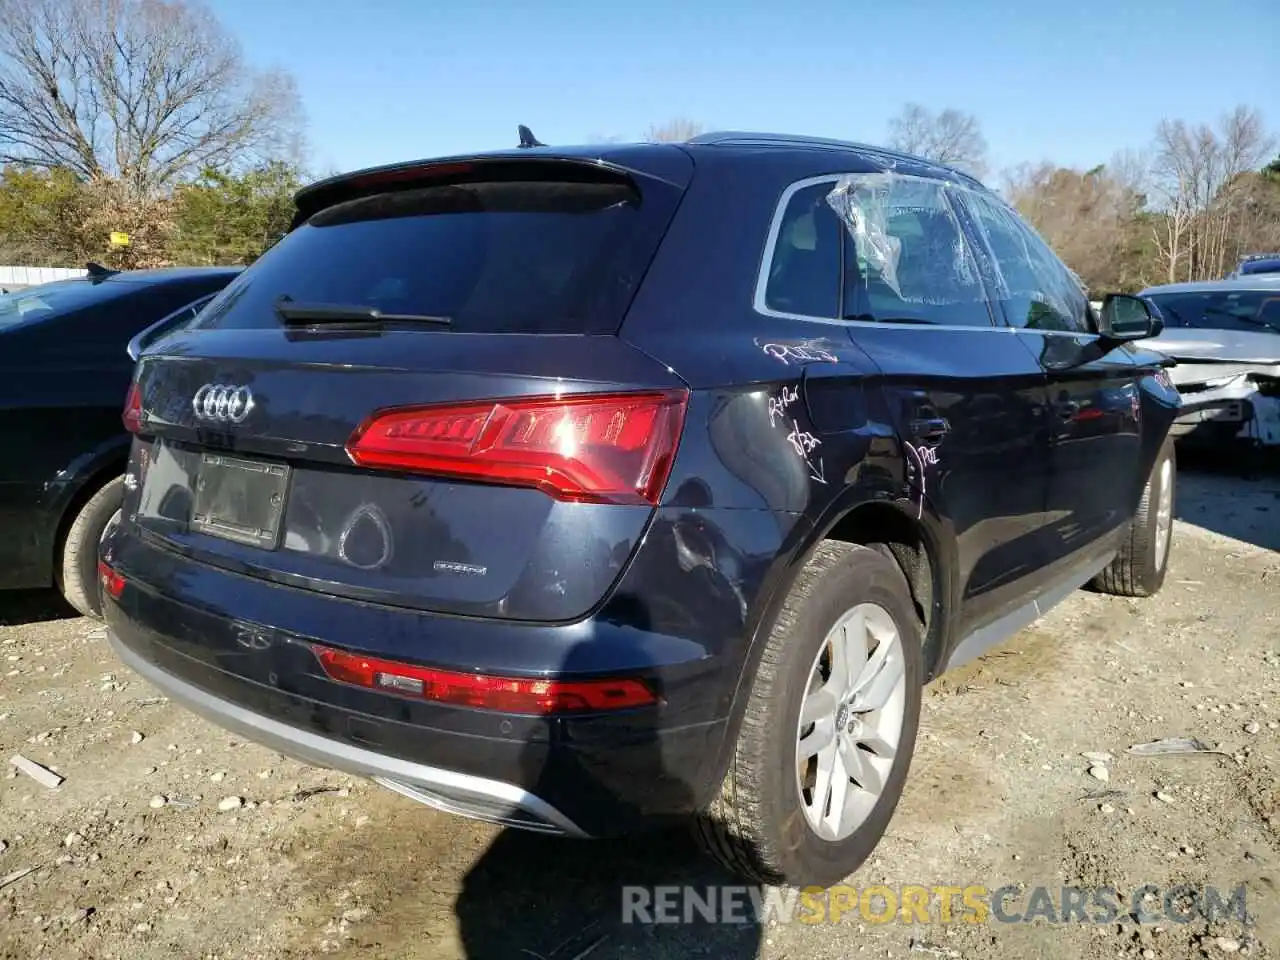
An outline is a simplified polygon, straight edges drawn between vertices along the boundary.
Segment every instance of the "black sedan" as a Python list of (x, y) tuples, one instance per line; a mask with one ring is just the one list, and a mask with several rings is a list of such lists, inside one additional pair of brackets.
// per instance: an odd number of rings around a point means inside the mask
[(119, 415), (134, 365), (128, 349), (132, 338), (158, 335), (183, 324), (239, 273), (238, 268), (179, 268), (115, 273), (92, 265), (87, 276), (40, 285), (0, 295), (0, 504), (0, 589), (58, 587), (71, 605), (85, 615), (98, 616), (101, 604), (96, 571), (97, 544), (119, 509), (130, 440)]

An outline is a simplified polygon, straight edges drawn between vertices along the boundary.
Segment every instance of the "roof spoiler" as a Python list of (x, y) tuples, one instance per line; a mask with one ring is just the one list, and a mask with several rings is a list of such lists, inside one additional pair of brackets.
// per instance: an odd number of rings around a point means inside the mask
[(426, 160), (367, 170), (337, 177), (305, 187), (294, 196), (295, 210), (289, 230), (294, 230), (316, 213), (330, 206), (371, 193), (387, 190), (410, 189), (431, 182), (438, 184), (464, 183), (495, 176), (503, 179), (535, 170), (559, 169), (565, 175), (584, 182), (632, 180), (632, 171), (595, 158), (538, 154), (527, 157), (507, 154), (460, 159)]

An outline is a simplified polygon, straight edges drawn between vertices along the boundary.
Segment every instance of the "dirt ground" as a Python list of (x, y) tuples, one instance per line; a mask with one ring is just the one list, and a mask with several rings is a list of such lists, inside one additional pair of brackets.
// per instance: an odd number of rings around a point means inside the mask
[[(907, 793), (881, 847), (849, 883), (1032, 889), (1109, 885), (1126, 892), (1146, 884), (1245, 889), (1248, 919), (1095, 923), (873, 923), (855, 908), (838, 923), (623, 924), (621, 886), (725, 883), (680, 835), (623, 842), (573, 842), (509, 833), (438, 814), (368, 783), (300, 765), (234, 738), (161, 700), (114, 659), (97, 624), (73, 617), (49, 594), (0, 597), (0, 750), (5, 761), (17, 752), (59, 771), (67, 781), (53, 790), (7, 766), (0, 768), (0, 958), (304, 958), (322, 954), (363, 958), (768, 958), (930, 957), (1165, 958), (1280, 955), (1280, 477), (1183, 472), (1171, 574), (1159, 599), (1136, 602), (1081, 592), (987, 658), (930, 686)], [(1166, 737), (1195, 737), (1221, 753), (1148, 759), (1129, 754), (1129, 746)], [(1025, 893), (1009, 910), (1027, 909)]]

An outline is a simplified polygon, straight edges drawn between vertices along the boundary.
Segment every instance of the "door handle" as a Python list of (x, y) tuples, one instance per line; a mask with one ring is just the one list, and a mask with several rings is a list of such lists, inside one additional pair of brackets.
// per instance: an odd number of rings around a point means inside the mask
[(950, 422), (944, 418), (913, 419), (910, 423), (911, 432), (915, 438), (923, 440), (938, 440), (951, 430)]

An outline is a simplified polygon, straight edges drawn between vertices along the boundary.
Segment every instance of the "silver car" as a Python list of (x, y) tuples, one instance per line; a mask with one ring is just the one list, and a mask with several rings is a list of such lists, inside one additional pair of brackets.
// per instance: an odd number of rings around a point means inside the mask
[(1242, 440), (1257, 445), (1280, 445), (1280, 274), (1262, 274), (1230, 279), (1154, 286), (1139, 295), (1154, 304), (1166, 324), (1161, 335), (1143, 342), (1178, 361), (1169, 373), (1183, 398), (1182, 411), (1173, 429), (1175, 435), (1198, 441), (1219, 442)]

